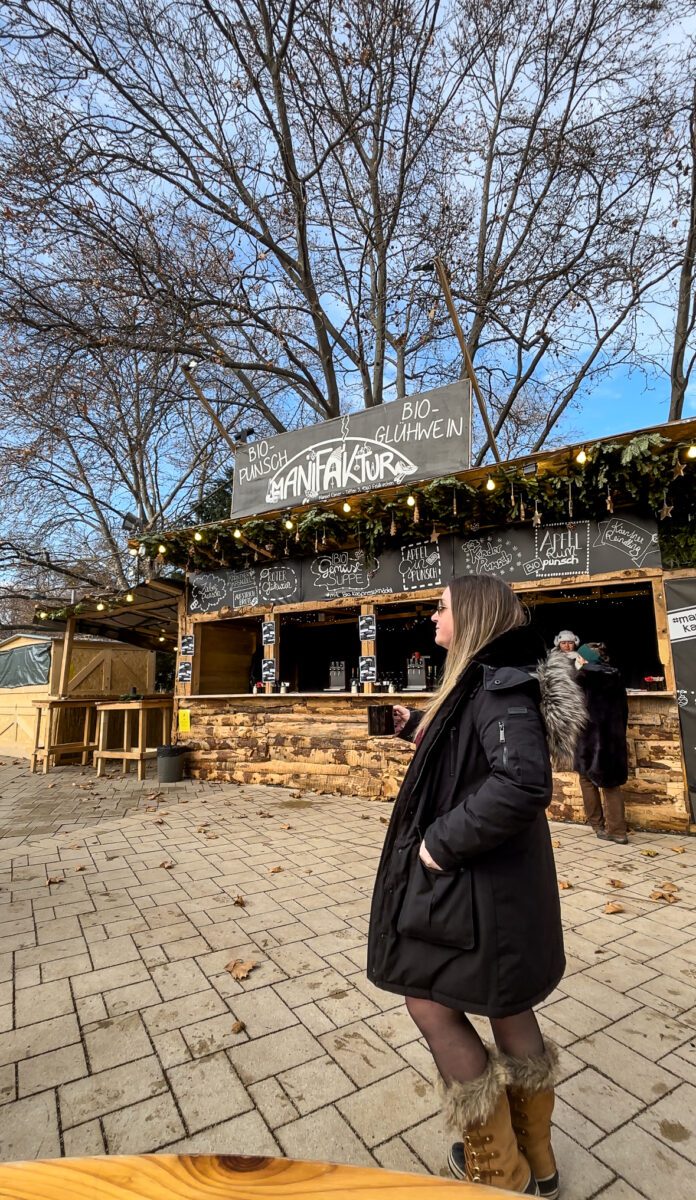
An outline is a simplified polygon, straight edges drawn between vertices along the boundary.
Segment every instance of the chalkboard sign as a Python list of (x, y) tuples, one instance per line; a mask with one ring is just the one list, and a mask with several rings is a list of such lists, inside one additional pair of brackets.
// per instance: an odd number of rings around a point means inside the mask
[(275, 621), (264, 622), (262, 624), (262, 645), (274, 645), (276, 640), (275, 632), (276, 633)]
[(442, 586), (442, 563), (440, 545), (429, 541), (401, 547), (401, 557), (398, 568), (401, 579), (401, 591), (411, 591)]
[(450, 385), (264, 440), (237, 447), (231, 515), (236, 518), (301, 505), (336, 496), (369, 492), (375, 489), (441, 477), (470, 465), (471, 388), (468, 381), (460, 380)]
[(376, 656), (373, 655), (359, 656), (359, 683), (376, 682), (377, 676), (377, 663)]
[(319, 597), (328, 599), (369, 593), (371, 583), (375, 570), (368, 570), (365, 554), (362, 550), (348, 550), (328, 552), (310, 560), (306, 576), (305, 593), (312, 592)]
[(374, 641), (376, 638), (376, 616), (373, 614), (364, 614), (359, 617), (359, 637), (361, 641)]
[(258, 584), (259, 595), (261, 603), (290, 603), (301, 598), (301, 563), (274, 563), (260, 568), (258, 572), (259, 577)]
[(696, 577), (665, 580), (665, 592), (674, 667), (686, 772), (692, 819), (696, 821)]
[(195, 640), (194, 635), (181, 635), (180, 653), (183, 655), (193, 655), (194, 653)]
[(261, 679), (263, 683), (275, 683), (276, 679), (276, 660), (273, 658), (264, 658), (261, 662)]
[(178, 664), (177, 677), (177, 681), (181, 683), (186, 683), (191, 681), (192, 675), (192, 663), (189, 661), (183, 661)]

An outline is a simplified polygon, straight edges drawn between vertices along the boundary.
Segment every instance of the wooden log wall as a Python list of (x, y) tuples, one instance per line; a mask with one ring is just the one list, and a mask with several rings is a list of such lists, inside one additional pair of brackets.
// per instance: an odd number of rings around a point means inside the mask
[[(187, 703), (191, 716), (189, 767), (193, 778), (300, 788), (312, 792), (359, 796), (378, 801), (394, 800), (413, 749), (399, 738), (371, 738), (367, 732), (367, 704), (399, 702), (411, 705), (418, 702), (414, 696), (276, 696), (191, 698)], [(674, 697), (655, 695), (630, 696), (628, 737), (630, 775), (625, 791), (629, 824), (634, 828), (684, 832), (689, 826), (677, 707)], [(580, 791), (575, 774), (557, 775), (550, 815), (560, 820), (584, 821)]]

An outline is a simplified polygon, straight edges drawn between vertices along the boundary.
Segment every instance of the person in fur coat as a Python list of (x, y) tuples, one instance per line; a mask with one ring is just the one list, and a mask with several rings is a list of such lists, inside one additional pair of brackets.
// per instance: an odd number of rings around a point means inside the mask
[(609, 664), (606, 649), (602, 643), (594, 642), (580, 646), (575, 656), (578, 682), (583, 690), (588, 719), (577, 741), (574, 765), (578, 774), (587, 821), (600, 839), (620, 844), (628, 844), (623, 793), (619, 790), (628, 778), (627, 742), (626, 738), (628, 707), (626, 691), (618, 671)]
[[(565, 770), (572, 766), (575, 737), (585, 715), (575, 672), (565, 654), (548, 661), (542, 640), (528, 627), (526, 612), (509, 586), (493, 576), (473, 575), (452, 579), (434, 613), (436, 643), (448, 650), (441, 686), (424, 714), (395, 706), (395, 729), (417, 745), (396, 801), (377, 874), (370, 918), (367, 973), (373, 985), (404, 996), (408, 1011), (427, 1042), (441, 1078), (445, 1116), (460, 1138), (451, 1148), (448, 1165), (455, 1176), (529, 1195), (558, 1196), (559, 1181), (550, 1136), (556, 1050), (543, 1039), (533, 1008), (553, 991), (562, 977), (565, 965), (558, 889), (546, 811), (552, 794), (551, 754)], [(495, 1047), (485, 1046), (467, 1014), (488, 1017)]]

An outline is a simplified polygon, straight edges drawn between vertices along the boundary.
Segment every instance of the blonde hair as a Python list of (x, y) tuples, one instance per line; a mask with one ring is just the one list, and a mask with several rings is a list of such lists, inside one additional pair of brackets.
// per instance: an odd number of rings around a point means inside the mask
[(463, 673), (481, 649), (499, 636), (527, 622), (527, 614), (514, 592), (504, 581), (492, 576), (475, 574), (452, 578), (448, 585), (450, 591), (453, 635), (447, 654), (442, 682), (435, 697), (419, 723), (418, 732), (425, 731), (456, 686)]

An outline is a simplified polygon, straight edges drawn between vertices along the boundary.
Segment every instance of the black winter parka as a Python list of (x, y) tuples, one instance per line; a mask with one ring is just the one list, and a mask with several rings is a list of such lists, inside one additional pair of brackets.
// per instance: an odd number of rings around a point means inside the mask
[[(533, 673), (546, 654), (542, 642), (524, 626), (499, 637), (480, 652), (427, 729), (410, 764), (393, 810), (375, 883), (370, 921), (367, 975), (376, 986), (395, 993), (430, 999), (465, 1012), (500, 1018), (522, 1012), (546, 998), (562, 978), (565, 965), (558, 889), (546, 811), (552, 792), (551, 769), (538, 682)], [(420, 839), (443, 871), (428, 870), (418, 858)], [(576, 703), (577, 685), (569, 679), (569, 703)]]
[(618, 670), (605, 663), (585, 663), (577, 673), (578, 682), (583, 691), (588, 721), (578, 739), (574, 764), (576, 771), (600, 788), (615, 788), (625, 783), (628, 777), (627, 729), (628, 707), (626, 690)]

